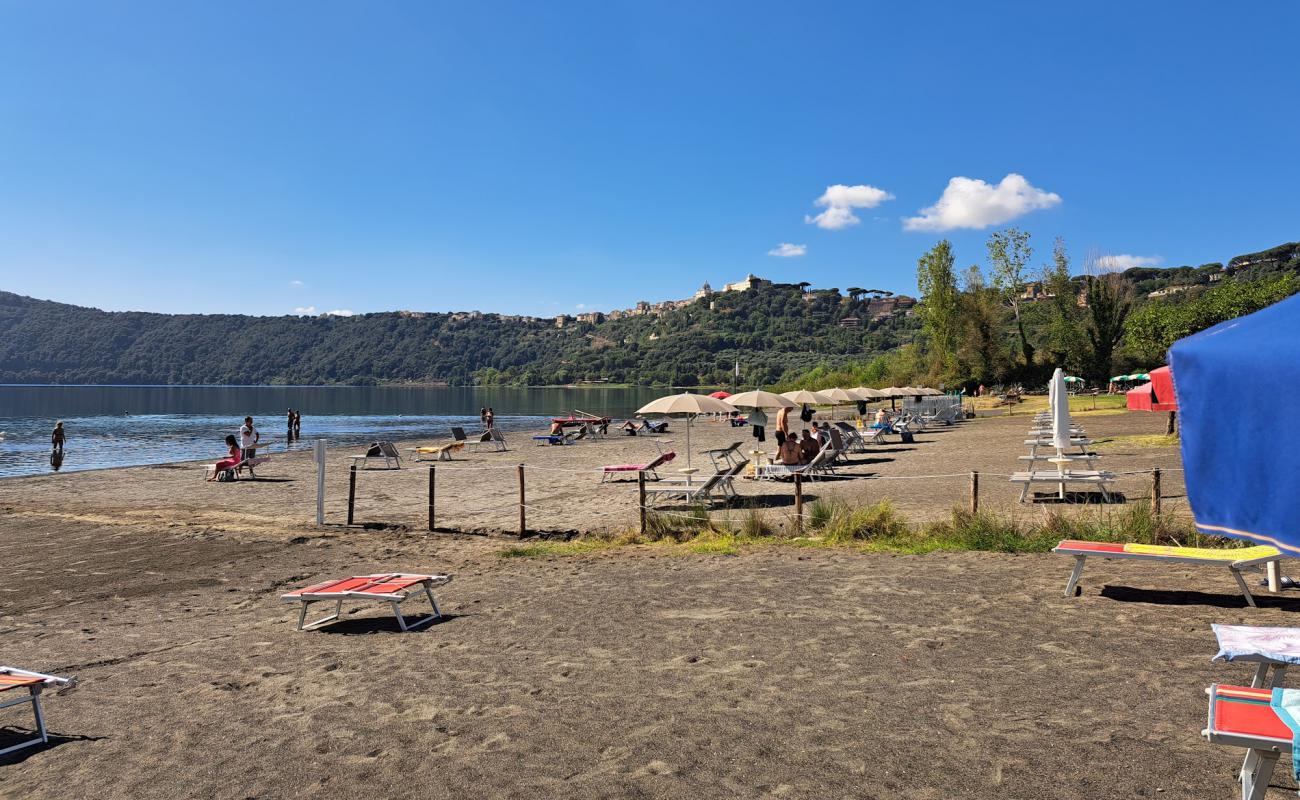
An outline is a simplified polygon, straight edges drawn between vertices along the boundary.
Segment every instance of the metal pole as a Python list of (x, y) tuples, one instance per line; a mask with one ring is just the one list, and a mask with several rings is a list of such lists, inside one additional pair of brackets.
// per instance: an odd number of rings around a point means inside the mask
[(317, 466), (317, 495), (316, 522), (317, 526), (324, 526), (325, 467), (326, 451), (325, 440), (317, 439), (315, 443), (315, 459)]
[(436, 467), (429, 467), (429, 527), (430, 531), (435, 531), (433, 520), (434, 477), (434, 471)]
[(802, 535), (803, 529), (803, 506), (802, 477), (800, 473), (796, 473), (794, 477), (795, 521), (795, 526), (797, 535)]
[(347, 525), (352, 526), (354, 522), (355, 492), (356, 486), (357, 467), (354, 463), (350, 468), (350, 472), (348, 498)]
[(970, 473), (971, 478), (970, 489), (970, 513), (973, 515), (978, 513), (979, 505), (979, 474), (977, 470)]
[(645, 475), (643, 471), (638, 471), (638, 481), (640, 530), (642, 536), (646, 535), (647, 531), (646, 488)]
[(1153, 468), (1151, 478), (1151, 494), (1152, 512), (1157, 516), (1161, 514), (1162, 501), (1161, 500), (1161, 470), (1158, 468)]
[(519, 536), (523, 537), (527, 532), (526, 521), (524, 464), (518, 464), (518, 470), (519, 492)]

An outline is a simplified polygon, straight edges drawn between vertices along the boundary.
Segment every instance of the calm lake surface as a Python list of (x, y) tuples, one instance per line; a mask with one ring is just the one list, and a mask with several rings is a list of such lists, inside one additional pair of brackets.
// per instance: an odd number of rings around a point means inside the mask
[[(502, 430), (535, 430), (546, 426), (548, 418), (576, 410), (622, 418), (669, 390), (644, 387), (627, 388), (291, 387), (169, 386), (0, 386), (0, 478), (52, 472), (50, 435), (56, 421), (63, 420), (67, 438), (60, 472), (219, 458), (225, 454), (224, 436), (236, 434), (244, 416), (252, 415), (264, 441), (274, 439), (272, 451), (311, 449), (318, 437), (332, 445), (361, 445), (377, 439), (424, 438), (445, 439), (454, 425), (476, 430), (480, 407), (491, 406)], [(291, 406), (303, 415), (301, 439), (287, 445), (285, 413)]]

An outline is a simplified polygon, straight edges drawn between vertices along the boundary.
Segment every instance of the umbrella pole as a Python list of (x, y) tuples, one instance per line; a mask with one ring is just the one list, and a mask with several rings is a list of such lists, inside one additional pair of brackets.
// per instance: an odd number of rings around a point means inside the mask
[(687, 414), (686, 450), (687, 454), (687, 485), (690, 485), (693, 472), (691, 461), (691, 428), (693, 420), (693, 415)]

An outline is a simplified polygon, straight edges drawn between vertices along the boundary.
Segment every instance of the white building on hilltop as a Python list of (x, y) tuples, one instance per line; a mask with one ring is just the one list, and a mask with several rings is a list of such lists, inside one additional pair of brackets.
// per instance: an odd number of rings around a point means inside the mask
[(741, 292), (766, 286), (770, 286), (772, 282), (749, 273), (744, 280), (724, 285), (724, 292), (729, 292), (736, 291)]

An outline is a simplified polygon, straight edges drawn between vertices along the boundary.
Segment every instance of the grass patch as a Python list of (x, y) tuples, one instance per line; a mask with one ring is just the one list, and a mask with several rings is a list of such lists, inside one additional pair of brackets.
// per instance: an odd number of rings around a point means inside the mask
[(1101, 438), (1093, 443), (1098, 447), (1178, 447), (1180, 443), (1179, 437), (1175, 435), (1153, 434), (1149, 435), (1124, 435)]
[(523, 545), (512, 546), (499, 551), (498, 555), (503, 558), (567, 557), (585, 555), (607, 549), (616, 546), (617, 542), (595, 539), (577, 539), (572, 541), (562, 542), (541, 542)]

